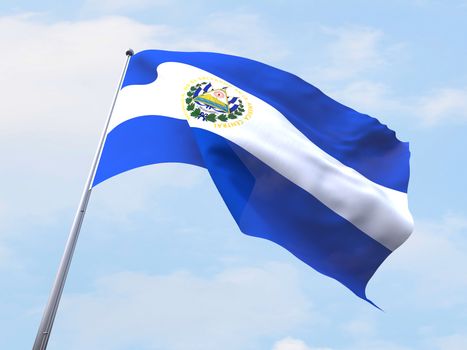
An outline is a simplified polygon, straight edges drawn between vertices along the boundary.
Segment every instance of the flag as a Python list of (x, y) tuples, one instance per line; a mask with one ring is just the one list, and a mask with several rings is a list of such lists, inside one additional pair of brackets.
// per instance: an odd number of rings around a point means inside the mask
[(111, 177), (131, 169), (151, 164), (169, 162), (190, 164), (206, 168), (240, 230), (245, 234), (273, 241), (319, 272), (339, 281), (360, 297), (367, 300), (365, 289), (369, 280), (387, 256), (407, 239), (413, 228), (413, 220), (408, 209), (407, 190), (409, 175), (409, 145), (397, 139), (395, 133), (373, 118), (340, 104), (297, 76), (253, 60), (218, 53), (147, 50), (131, 57), (108, 128), (104, 146), (93, 182), (93, 187)]

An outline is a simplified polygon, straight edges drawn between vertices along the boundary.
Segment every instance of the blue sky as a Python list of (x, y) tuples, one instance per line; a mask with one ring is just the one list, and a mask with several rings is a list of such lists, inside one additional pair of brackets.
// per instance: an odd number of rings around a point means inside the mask
[(459, 350), (467, 348), (467, 155), (467, 40), (467, 1), (410, 0), (402, 1), (241, 1), (233, 2), (148, 0), (125, 1), (95, 0), (62, 2), (4, 1), (0, 5), (1, 87), (0, 160), (3, 165), (0, 192), (0, 349), (31, 348), (87, 173), (125, 59), (124, 52), (129, 46), (137, 51), (149, 48), (217, 51), (251, 57), (299, 75), (334, 98), (391, 126), (402, 140), (410, 141), (412, 154), (409, 199), (416, 226), (413, 236), (385, 262), (369, 284), (367, 295), (386, 311), (378, 311), (329, 278), (320, 275), (273, 243), (241, 235), (205, 170), (184, 165), (157, 165), (134, 170), (99, 185), (93, 193), (48, 349), (168, 349), (352, 350), (357, 349), (406, 350)]

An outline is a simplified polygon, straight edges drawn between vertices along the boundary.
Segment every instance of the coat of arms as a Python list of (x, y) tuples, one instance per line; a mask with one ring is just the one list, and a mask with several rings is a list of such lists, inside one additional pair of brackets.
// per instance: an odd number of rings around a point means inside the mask
[(218, 125), (221, 124), (226, 127), (234, 126), (243, 124), (243, 120), (248, 119), (251, 114), (251, 107), (245, 105), (245, 97), (236, 89), (222, 82), (210, 81), (202, 81), (192, 85), (188, 85), (184, 97), (185, 110), (188, 117), (202, 120), (203, 121), (214, 123)]

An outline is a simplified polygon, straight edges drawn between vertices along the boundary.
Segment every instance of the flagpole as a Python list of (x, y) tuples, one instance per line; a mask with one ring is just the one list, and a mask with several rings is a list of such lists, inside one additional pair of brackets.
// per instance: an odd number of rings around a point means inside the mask
[(46, 349), (54, 321), (66, 280), (81, 227), (92, 190), (92, 184), (95, 174), (97, 166), (103, 147), (107, 132), (108, 127), (114, 108), (118, 94), (122, 86), (123, 81), (130, 59), (134, 54), (133, 50), (129, 49), (126, 52), (127, 58), (122, 72), (117, 91), (115, 93), (111, 107), (95, 154), (89, 174), (87, 178), (81, 198), (69, 235), (56, 277), (39, 327), (32, 350), (44, 350)]

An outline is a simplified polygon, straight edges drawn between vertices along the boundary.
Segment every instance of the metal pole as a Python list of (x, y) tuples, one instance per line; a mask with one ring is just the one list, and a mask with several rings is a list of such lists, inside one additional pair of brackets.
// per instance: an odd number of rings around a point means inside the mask
[(119, 83), (118, 88), (116, 92), (101, 136), (83, 192), (69, 235), (56, 277), (52, 288), (48, 302), (43, 315), (32, 350), (44, 350), (46, 349), (60, 300), (64, 287), (74, 251), (91, 193), (92, 189), (92, 183), (103, 147), (107, 132), (108, 127), (118, 94), (121, 88), (130, 58), (135, 53), (130, 49), (126, 51), (127, 58), (125, 64)]

